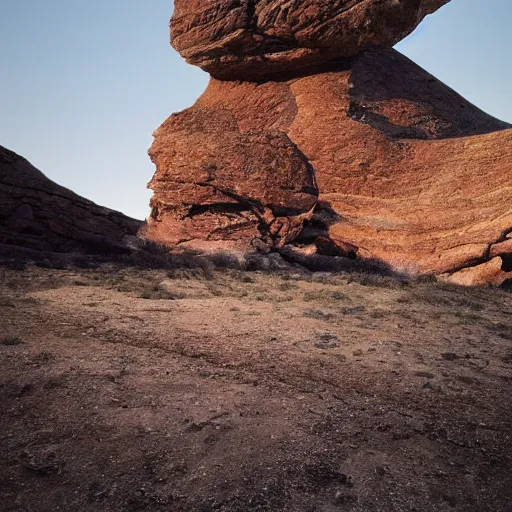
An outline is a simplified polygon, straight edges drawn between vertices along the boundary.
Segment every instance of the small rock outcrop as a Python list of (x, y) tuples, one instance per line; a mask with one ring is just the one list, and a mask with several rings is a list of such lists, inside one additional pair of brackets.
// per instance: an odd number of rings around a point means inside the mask
[(150, 186), (155, 191), (146, 236), (167, 246), (205, 250), (226, 249), (278, 251), (283, 249), (380, 261), (401, 272), (436, 275), (461, 284), (500, 283), (512, 277), (512, 126), (487, 115), (398, 52), (389, 48), (446, 1), (314, 1), (202, 2), (177, 0), (171, 25), (173, 45), (191, 62), (213, 73), (207, 89), (194, 106), (169, 118), (156, 132), (150, 155), (157, 169)]
[(142, 222), (130, 218), (120, 213), (97, 205), (52, 182), (25, 159), (0, 145), (0, 252), (7, 254), (20, 248), (28, 254), (73, 253), (104, 254), (121, 253), (129, 251), (130, 244), (136, 237)]

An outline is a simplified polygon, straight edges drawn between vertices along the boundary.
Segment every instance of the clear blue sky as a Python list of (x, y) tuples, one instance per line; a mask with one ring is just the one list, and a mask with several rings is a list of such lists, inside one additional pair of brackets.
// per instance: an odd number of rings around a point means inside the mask
[[(147, 217), (150, 192), (144, 189), (154, 170), (146, 151), (152, 142), (151, 133), (170, 113), (190, 106), (206, 86), (207, 76), (199, 70), (186, 65), (168, 44), (168, 20), (172, 12), (172, 0), (16, 0), (3, 2), (0, 35), (0, 143), (24, 156), (53, 180), (98, 203), (140, 218)], [(499, 118), (512, 122), (512, 0), (453, 0), (450, 4), (426, 20), (414, 34), (398, 45), (398, 49), (480, 107)]]

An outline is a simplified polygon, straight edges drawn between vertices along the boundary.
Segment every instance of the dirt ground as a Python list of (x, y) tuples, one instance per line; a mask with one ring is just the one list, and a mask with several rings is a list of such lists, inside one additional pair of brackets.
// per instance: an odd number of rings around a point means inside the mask
[(2, 410), (0, 421), (0, 508), (1, 512), (264, 511), (320, 512), (341, 511), (439, 511), (512, 512), (512, 292), (489, 288), (466, 289), (426, 282), (408, 282), (375, 276), (314, 274), (290, 271), (280, 274), (228, 270), (215, 272), (146, 270), (106, 267), (100, 269), (64, 271), (29, 267), (19, 270), (0, 268), (0, 387)]

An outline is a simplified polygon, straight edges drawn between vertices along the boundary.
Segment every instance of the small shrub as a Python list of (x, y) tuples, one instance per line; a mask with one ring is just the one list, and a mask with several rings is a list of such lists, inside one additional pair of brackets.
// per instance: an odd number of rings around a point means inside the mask
[(180, 268), (176, 269), (172, 269), (167, 273), (167, 277), (171, 279), (198, 280), (213, 280), (214, 276), (213, 268), (206, 267), (202, 267), (187, 269)]
[(341, 300), (346, 301), (350, 300), (348, 296), (344, 293), (340, 291), (334, 291), (331, 296), (333, 300)]
[(232, 254), (227, 252), (220, 252), (218, 253), (214, 253), (209, 256), (210, 261), (214, 264), (216, 269), (233, 269), (242, 270), (244, 263), (236, 254)]
[(55, 359), (55, 355), (48, 351), (42, 351), (33, 357), (33, 361), (37, 363), (47, 363)]
[(243, 283), (255, 283), (256, 279), (247, 274), (245, 271), (233, 271), (229, 274), (233, 279), (239, 281)]
[(311, 302), (314, 301), (319, 300), (322, 298), (321, 294), (314, 292), (306, 292), (303, 296), (303, 300), (307, 302)]
[(9, 346), (14, 346), (22, 344), (24, 342), (18, 336), (9, 336), (3, 337), (1, 341), (2, 345)]
[(381, 310), (374, 310), (369, 313), (370, 316), (375, 319), (385, 318), (387, 314), (386, 313), (385, 311)]
[(185, 294), (178, 292), (172, 292), (159, 288), (155, 286), (155, 287), (144, 290), (139, 294), (139, 298), (146, 300), (179, 300), (185, 298)]
[(362, 305), (358, 306), (346, 307), (340, 308), (339, 312), (345, 315), (356, 315), (359, 313), (365, 313), (367, 309), (363, 306)]
[(315, 344), (315, 348), (326, 349), (330, 349), (338, 347), (339, 343), (339, 339), (338, 336), (332, 333), (324, 332), (319, 332), (315, 334), (318, 340)]
[(309, 309), (305, 311), (304, 316), (310, 318), (327, 321), (333, 318), (333, 315), (330, 313), (326, 313), (320, 310), (316, 309)]
[(287, 281), (280, 284), (279, 283), (278, 289), (281, 291), (290, 291), (296, 288), (297, 288), (297, 284), (293, 283), (293, 284)]
[(286, 296), (282, 297), (278, 297), (273, 300), (277, 303), (290, 302), (294, 299), (290, 296)]

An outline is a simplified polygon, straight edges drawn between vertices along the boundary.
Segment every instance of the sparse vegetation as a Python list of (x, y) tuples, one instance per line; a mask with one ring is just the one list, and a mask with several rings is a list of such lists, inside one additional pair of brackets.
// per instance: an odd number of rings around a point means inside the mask
[(212, 269), (208, 267), (209, 268), (200, 268), (184, 269), (182, 268), (172, 269), (167, 272), (167, 277), (170, 279), (174, 279), (178, 280), (182, 279), (189, 280), (212, 280), (214, 276), (214, 273)]
[(293, 290), (297, 288), (297, 284), (296, 283), (292, 283), (288, 281), (286, 281), (284, 282), (279, 284), (278, 287), (279, 290), (284, 292)]
[(21, 338), (17, 336), (13, 335), (9, 335), (4, 337), (1, 339), (1, 344), (7, 346), (14, 346), (22, 344), (23, 342)]
[(333, 314), (329, 313), (316, 309), (308, 309), (304, 312), (304, 316), (310, 318), (326, 321), (330, 320), (333, 318)]
[(32, 357), (32, 361), (35, 363), (42, 364), (50, 362), (54, 360), (55, 359), (55, 355), (51, 352), (47, 350), (42, 350), (42, 351), (38, 353)]
[(338, 310), (341, 314), (346, 315), (354, 315), (356, 316), (361, 313), (365, 313), (367, 308), (363, 305), (357, 305), (355, 306), (351, 306), (343, 307)]
[(328, 301), (330, 297), (329, 294), (323, 291), (321, 292), (316, 292), (318, 291), (313, 292), (309, 291), (309, 292), (304, 293), (303, 298), (304, 301), (309, 302), (319, 302)]
[(223, 295), (223, 294), (222, 290), (217, 287), (211, 286), (209, 289), (210, 292), (212, 296), (217, 297), (219, 297)]
[[(245, 477), (262, 487), (303, 497), (302, 489), (315, 489), (311, 509), (322, 499), (328, 508), (338, 504), (357, 503), (375, 491), (383, 499), (403, 484), (420, 461), (427, 468), (416, 491), (438, 486), (437, 470), (451, 475), (457, 485), (466, 485), (466, 479), (454, 473), (453, 459), (476, 475), (485, 466), (507, 474), (511, 455), (506, 440), (509, 411), (506, 405), (512, 360), (510, 333), (512, 329), (511, 294), (495, 288), (469, 289), (412, 279), (406, 287), (388, 275), (375, 286), (348, 272), (314, 274), (299, 269), (273, 270), (216, 269), (207, 262), (193, 268), (143, 268), (108, 265), (93, 269), (62, 271), (30, 267), (21, 271), (6, 271), (3, 313), (0, 309), (0, 328), (7, 333), (30, 333), (30, 346), (21, 351), (6, 349), (1, 362), (6, 415), (0, 427), (8, 437), (7, 454), (14, 463), (1, 469), (3, 479), (41, 477), (41, 497), (56, 491), (58, 471), (77, 468), (81, 480), (76, 486), (79, 510), (91, 510), (99, 500), (129, 510), (140, 505), (196, 510), (197, 482), (188, 480), (191, 474), (207, 473), (215, 485), (227, 483), (246, 497)], [(105, 479), (91, 478), (91, 468), (101, 464), (103, 455), (117, 457), (116, 472), (101, 468)], [(366, 484), (368, 469), (380, 479), (376, 490)], [(256, 488), (246, 504), (267, 503)], [(241, 477), (223, 466), (229, 449), (228, 461), (240, 469)], [(213, 489), (216, 501), (201, 501), (204, 511), (221, 502)], [(20, 457), (19, 446), (32, 447), (27, 458)], [(431, 456), (425, 463), (422, 450), (429, 449)], [(153, 302), (183, 298), (171, 304)], [(197, 453), (209, 452), (199, 463)], [(247, 452), (247, 438), (254, 441)]]
[(339, 343), (339, 338), (336, 334), (329, 332), (317, 332), (315, 337), (319, 340), (315, 343), (315, 347), (322, 349), (332, 349), (338, 347)]
[(183, 299), (187, 296), (181, 292), (176, 292), (170, 291), (164, 288), (160, 285), (154, 285), (152, 286), (147, 286), (138, 292), (138, 297), (147, 300), (178, 300)]
[(333, 300), (338, 301), (348, 301), (350, 300), (348, 295), (345, 293), (341, 291), (337, 290), (337, 291), (332, 292), (331, 296)]

